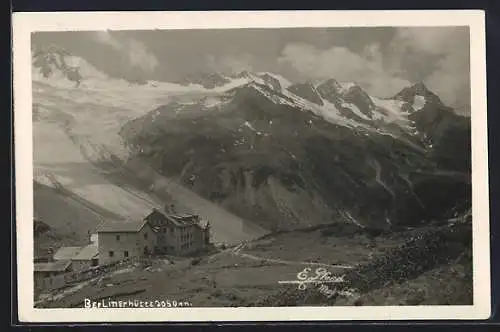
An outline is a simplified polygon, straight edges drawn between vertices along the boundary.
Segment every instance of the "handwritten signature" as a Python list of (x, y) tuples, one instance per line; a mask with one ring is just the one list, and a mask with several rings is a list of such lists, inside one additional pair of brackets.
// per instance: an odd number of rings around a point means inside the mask
[(336, 283), (340, 283), (344, 282), (344, 276), (335, 276), (330, 273), (326, 268), (321, 267), (316, 269), (312, 275), (312, 269), (308, 267), (297, 273), (297, 280), (287, 281), (279, 281), (280, 284), (298, 284), (298, 290), (305, 290), (308, 284), (317, 284)]
[(308, 284), (312, 284), (318, 287), (318, 291), (324, 295), (329, 298), (338, 295), (347, 297), (351, 297), (355, 296), (355, 290), (351, 289), (343, 289), (339, 290), (335, 287), (331, 288), (326, 285), (329, 284), (344, 283), (344, 276), (335, 276), (326, 269), (324, 268), (317, 268), (313, 273), (312, 269), (308, 267), (297, 273), (297, 280), (279, 281), (280, 284), (297, 284), (299, 290), (305, 290)]

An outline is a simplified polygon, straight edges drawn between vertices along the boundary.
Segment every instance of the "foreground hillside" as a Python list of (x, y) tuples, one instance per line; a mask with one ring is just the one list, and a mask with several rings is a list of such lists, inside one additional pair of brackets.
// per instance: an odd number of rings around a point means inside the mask
[[(419, 305), (472, 304), (472, 275), (470, 222), (454, 224), (404, 230), (372, 236), (354, 228), (340, 236), (333, 226), (325, 226), (276, 234), (238, 246), (207, 253), (197, 258), (164, 257), (125, 267), (121, 270), (98, 277), (47, 296), (45, 300), (37, 303), (41, 307), (82, 307), (86, 298), (94, 300), (111, 298), (115, 300), (169, 300), (195, 307), (244, 306), (353, 305)], [(307, 268), (311, 269), (310, 276), (315, 275), (315, 270), (321, 268), (335, 276), (344, 276), (345, 282), (341, 288), (355, 289), (350, 296), (327, 296), (319, 290), (321, 285), (308, 284), (305, 290), (298, 289), (297, 284), (287, 285), (279, 282), (299, 280), (297, 274)], [(326, 285), (334, 289), (330, 283)]]

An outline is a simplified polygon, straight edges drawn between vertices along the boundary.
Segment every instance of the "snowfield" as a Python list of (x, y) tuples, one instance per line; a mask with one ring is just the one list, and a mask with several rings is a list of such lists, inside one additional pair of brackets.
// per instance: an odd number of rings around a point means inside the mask
[(416, 111), (420, 110), (425, 106), (426, 102), (426, 100), (424, 96), (416, 95), (414, 98), (413, 107)]
[(104, 175), (83, 156), (78, 149), (57, 124), (39, 122), (34, 124), (34, 180), (53, 187), (57, 184), (90, 202), (125, 218), (142, 218), (154, 208), (162, 203), (143, 193), (137, 192), (130, 188), (124, 189), (107, 180)]
[[(191, 91), (183, 93), (160, 88), (151, 88), (137, 89), (133, 88), (93, 89), (70, 87), (63, 88), (34, 81), (33, 98), (33, 127), (34, 143), (33, 160), (35, 181), (58, 189), (67, 195), (86, 201), (111, 215), (117, 215), (125, 219), (143, 218), (154, 208), (162, 207), (165, 203), (153, 193), (142, 191), (127, 183), (112, 181), (96, 163), (111, 160), (111, 155), (125, 161), (129, 153), (122, 143), (118, 133), (124, 123), (168, 102), (171, 97), (189, 94)], [(234, 244), (264, 235), (267, 231), (228, 212), (185, 188), (174, 181), (155, 174), (152, 180), (157, 189), (171, 196), (178, 205), (185, 207), (211, 223), (213, 241)], [(208, 99), (208, 103), (214, 103), (214, 99)]]

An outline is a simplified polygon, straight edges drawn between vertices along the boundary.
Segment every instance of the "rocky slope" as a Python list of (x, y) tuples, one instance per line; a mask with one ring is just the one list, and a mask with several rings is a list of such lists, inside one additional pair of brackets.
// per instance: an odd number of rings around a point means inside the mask
[(177, 178), (196, 192), (220, 204), (238, 215), (255, 221), (265, 228), (275, 230), (331, 222), (351, 223), (358, 227), (384, 229), (398, 225), (416, 225), (436, 219), (449, 217), (453, 208), (466, 209), (470, 188), (470, 119), (459, 117), (422, 84), (407, 87), (390, 100), (371, 97), (354, 83), (339, 83), (332, 79), (324, 82), (282, 85), (276, 77), (244, 73), (245, 83), (218, 94), (182, 102), (172, 102), (126, 124), (120, 133), (132, 151), (133, 159), (143, 160), (166, 176)]

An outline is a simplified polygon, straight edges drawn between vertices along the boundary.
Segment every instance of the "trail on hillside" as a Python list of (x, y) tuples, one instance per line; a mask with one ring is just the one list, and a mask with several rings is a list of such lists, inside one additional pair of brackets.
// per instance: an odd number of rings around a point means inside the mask
[(292, 261), (279, 259), (269, 258), (241, 252), (246, 246), (245, 242), (238, 245), (233, 248), (230, 248), (225, 251), (238, 256), (249, 259), (262, 262), (281, 264), (290, 265), (300, 265), (317, 266), (333, 268), (346, 269), (351, 269), (355, 267), (348, 265), (339, 265), (323, 263), (302, 261)]
[(392, 197), (396, 197), (396, 195), (392, 189), (383, 181), (381, 176), (382, 170), (380, 163), (375, 159), (371, 159), (370, 161), (370, 165), (374, 168), (375, 172), (375, 181), (378, 183), (390, 193)]

